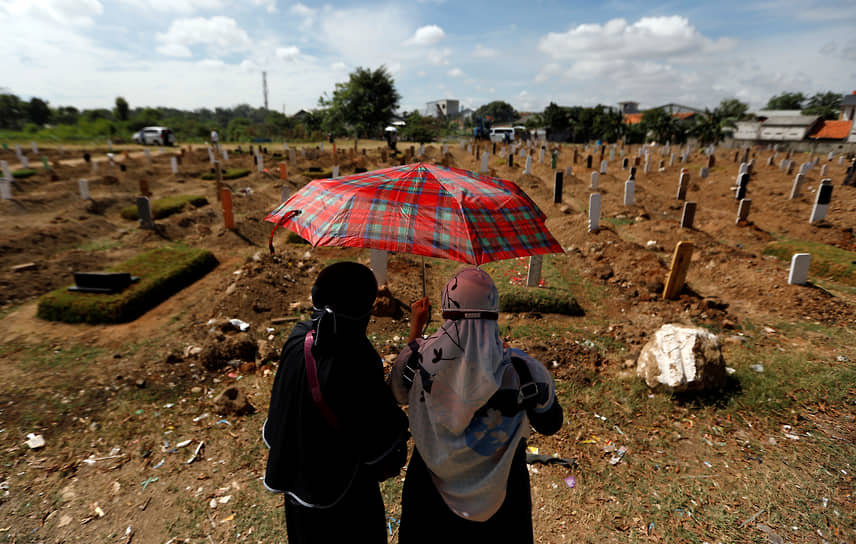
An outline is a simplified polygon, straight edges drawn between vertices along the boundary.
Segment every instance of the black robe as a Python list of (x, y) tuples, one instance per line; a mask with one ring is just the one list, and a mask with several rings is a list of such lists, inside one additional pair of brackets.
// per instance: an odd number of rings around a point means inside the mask
[(304, 339), (314, 322), (306, 321), (296, 325), (284, 346), (272, 391), (269, 414), (262, 434), (270, 449), (264, 484), (272, 491), (285, 493), (287, 530), (290, 543), (350, 541), (387, 542), (385, 513), (378, 482), (397, 474), (406, 461), (407, 419), (385, 383), (380, 358), (365, 335), (365, 328), (340, 321), (335, 337), (319, 338), (313, 353), (317, 361), (318, 377), (324, 399), (338, 420), (339, 428), (333, 428), (322, 416), (312, 398), (306, 375), (304, 355)]

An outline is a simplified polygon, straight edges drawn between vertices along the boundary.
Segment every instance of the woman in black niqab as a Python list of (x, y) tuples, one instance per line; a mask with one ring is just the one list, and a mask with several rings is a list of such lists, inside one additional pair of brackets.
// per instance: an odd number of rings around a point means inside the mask
[[(406, 460), (407, 420), (384, 381), (381, 359), (365, 335), (371, 309), (377, 294), (377, 283), (370, 269), (356, 262), (340, 262), (323, 269), (312, 288), (313, 319), (296, 324), (284, 346), (272, 391), (268, 417), (263, 430), (263, 437), (270, 450), (264, 483), (269, 490), (285, 494), (286, 523), (289, 542), (297, 543), (350, 541), (369, 542), (387, 542), (385, 512), (378, 482), (397, 474)], [(312, 398), (305, 354), (308, 346), (315, 361), (322, 402)]]

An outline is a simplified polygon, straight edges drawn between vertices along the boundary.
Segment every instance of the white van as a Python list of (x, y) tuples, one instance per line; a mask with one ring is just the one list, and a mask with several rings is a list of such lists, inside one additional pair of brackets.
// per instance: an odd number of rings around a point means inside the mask
[(144, 145), (161, 145), (172, 146), (175, 142), (175, 135), (168, 127), (152, 126), (150, 127), (146, 127), (133, 135), (133, 142)]
[(506, 135), (508, 136), (508, 141), (513, 142), (515, 141), (515, 131), (513, 127), (495, 127), (490, 129), (490, 142), (496, 142), (501, 143), (505, 141)]

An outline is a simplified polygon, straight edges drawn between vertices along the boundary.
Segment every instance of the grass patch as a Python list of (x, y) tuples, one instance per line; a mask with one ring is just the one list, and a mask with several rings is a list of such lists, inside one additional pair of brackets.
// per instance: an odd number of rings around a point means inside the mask
[(83, 251), (93, 252), (98, 251), (105, 251), (119, 246), (121, 242), (114, 240), (96, 240), (89, 242), (85, 243), (79, 246), (79, 249)]
[(37, 317), (54, 321), (96, 323), (117, 323), (130, 321), (140, 316), (148, 310), (203, 276), (218, 264), (216, 258), (208, 251), (179, 246), (169, 246), (150, 250), (110, 269), (111, 272), (128, 272), (141, 278), (121, 293), (107, 294), (72, 292), (63, 287), (41, 297), (38, 306)]
[(52, 349), (41, 346), (27, 349), (22, 355), (18, 365), (25, 370), (31, 370), (54, 371), (74, 367), (76, 372), (89, 365), (106, 352), (102, 349), (72, 344), (62, 348)]
[(526, 287), (528, 261), (526, 257), (493, 262), (484, 265), (483, 269), (490, 274), (497, 286), (500, 296), (500, 307), (503, 312), (535, 312), (552, 313), (575, 316), (582, 316), (584, 312), (570, 292), (568, 285), (556, 264), (553, 256), (545, 255), (542, 262), (541, 279), (540, 287)]
[(762, 252), (767, 255), (772, 255), (789, 262), (794, 253), (811, 253), (810, 273), (814, 276), (828, 278), (852, 286), (856, 286), (856, 253), (818, 242), (792, 239), (783, 239), (770, 243)]
[(607, 217), (603, 219), (615, 226), (620, 226), (627, 225), (635, 223), (635, 219), (628, 217)]
[[(243, 168), (232, 168), (227, 170), (223, 173), (222, 178), (224, 180), (231, 180), (249, 176), (252, 170)], [(202, 174), (201, 179), (206, 180), (212, 180), (216, 179), (216, 173), (210, 172)]]
[(32, 176), (37, 174), (37, 170), (33, 169), (19, 169), (11, 172), (13, 179), (24, 179)]
[[(161, 219), (180, 212), (184, 210), (188, 204), (198, 208), (209, 203), (204, 196), (186, 195), (176, 195), (156, 200), (151, 203), (151, 208), (154, 219)], [(122, 209), (120, 215), (124, 218), (130, 220), (135, 220), (139, 219), (138, 210), (136, 204)]]
[(312, 180), (319, 179), (326, 179), (332, 177), (332, 170), (327, 170), (313, 171), (309, 170), (311, 171), (306, 171), (302, 173), (302, 175)]

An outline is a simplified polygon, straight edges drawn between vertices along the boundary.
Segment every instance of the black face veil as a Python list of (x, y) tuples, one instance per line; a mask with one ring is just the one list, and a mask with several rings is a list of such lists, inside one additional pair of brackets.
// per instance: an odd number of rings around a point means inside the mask
[(365, 333), (370, 313), (377, 295), (378, 285), (373, 273), (369, 268), (359, 263), (349, 261), (336, 263), (327, 267), (321, 271), (312, 288), (312, 300), (316, 311), (313, 315), (314, 327), (316, 331), (316, 344), (322, 346), (338, 337)]

